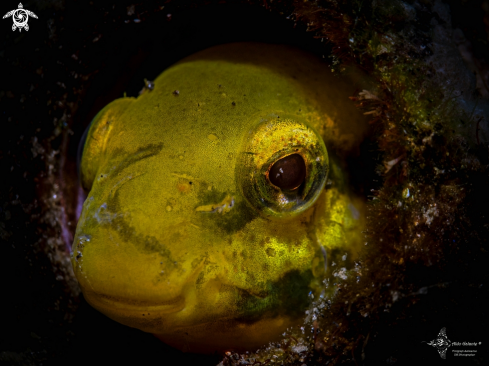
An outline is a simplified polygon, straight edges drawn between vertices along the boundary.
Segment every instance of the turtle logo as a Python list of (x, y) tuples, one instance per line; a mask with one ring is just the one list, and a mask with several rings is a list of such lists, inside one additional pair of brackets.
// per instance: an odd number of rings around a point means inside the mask
[(18, 28), (20, 33), (23, 27), (27, 32), (29, 29), (29, 27), (27, 23), (28, 21), (29, 16), (30, 16), (37, 19), (37, 15), (30, 11), (25, 9), (23, 9), (23, 5), (19, 2), (18, 8), (11, 11), (4, 15), (3, 18), (4, 19), (8, 17), (12, 16), (13, 20), (13, 24), (12, 29), (14, 31)]

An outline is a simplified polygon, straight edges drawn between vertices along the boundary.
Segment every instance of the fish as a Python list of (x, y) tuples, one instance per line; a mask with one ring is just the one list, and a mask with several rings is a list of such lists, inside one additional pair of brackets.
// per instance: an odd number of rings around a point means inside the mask
[(355, 257), (359, 253), (364, 223), (364, 201), (348, 188), (348, 175), (342, 170), (341, 155), (358, 148), (366, 128), (365, 120), (348, 98), (353, 89), (351, 80), (339, 78), (316, 56), (292, 46), (249, 42), (239, 42), (214, 46), (189, 56), (165, 70), (136, 97), (124, 97), (112, 101), (95, 116), (86, 135), (80, 162), (80, 182), (87, 195), (76, 229), (71, 258), (74, 271), (87, 302), (112, 320), (153, 334), (167, 344), (183, 351), (205, 353), (251, 350), (278, 339), (287, 328), (299, 325), (313, 296), (329, 296), (324, 284), (332, 275), (335, 255)]

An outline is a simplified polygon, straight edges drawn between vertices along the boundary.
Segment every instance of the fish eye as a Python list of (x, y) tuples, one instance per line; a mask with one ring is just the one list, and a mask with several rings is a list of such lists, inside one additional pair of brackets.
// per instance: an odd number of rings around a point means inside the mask
[(243, 147), (238, 164), (238, 180), (243, 195), (250, 205), (266, 217), (287, 217), (294, 216), (304, 211), (313, 205), (324, 187), (329, 169), (328, 154), (323, 140), (313, 128), (304, 122), (298, 121), (293, 117), (279, 120), (262, 121), (248, 135)]
[(293, 154), (277, 160), (270, 168), (268, 176), (271, 183), (283, 190), (295, 190), (302, 184), (306, 176), (306, 168), (304, 160), (299, 154)]

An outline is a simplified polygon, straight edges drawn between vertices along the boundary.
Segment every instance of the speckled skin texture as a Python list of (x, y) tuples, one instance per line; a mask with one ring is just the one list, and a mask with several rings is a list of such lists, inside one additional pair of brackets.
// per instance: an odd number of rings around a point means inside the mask
[[(345, 151), (354, 148), (362, 138), (363, 120), (348, 99), (348, 84), (335, 77), (313, 56), (288, 46), (239, 43), (215, 47), (186, 58), (162, 73), (154, 82), (154, 88), (135, 98), (118, 99), (107, 106), (95, 118), (89, 131), (81, 162), (82, 184), (89, 192), (75, 235), (72, 261), (76, 275), (88, 302), (105, 314), (121, 323), (153, 333), (168, 344), (187, 351), (206, 352), (252, 349), (278, 337), (287, 327), (297, 324), (307, 306), (310, 292), (319, 296), (325, 273), (325, 254), (338, 247), (356, 255), (363, 219), (363, 203), (346, 192), (342, 175), (336, 167), (326, 186), (330, 163), (327, 147)], [(293, 153), (300, 154), (305, 161), (307, 174), (303, 186), (289, 194), (272, 185), (266, 174), (275, 161)]]

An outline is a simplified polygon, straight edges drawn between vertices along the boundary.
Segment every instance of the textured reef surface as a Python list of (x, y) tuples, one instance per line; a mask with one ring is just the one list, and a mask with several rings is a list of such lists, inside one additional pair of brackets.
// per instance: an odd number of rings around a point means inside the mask
[[(236, 365), (371, 364), (405, 365), (415, 362), (436, 363), (441, 357), (428, 343), (445, 327), (450, 341), (485, 342), (480, 335), (487, 327), (487, 242), (489, 237), (488, 178), (489, 111), (487, 81), (487, 2), (397, 1), (262, 1), (171, 1), (164, 4), (121, 2), (76, 2), (46, 1), (23, 5), (38, 15), (27, 32), (11, 32), (11, 24), (5, 21), (0, 58), (1, 81), (0, 114), (7, 129), (0, 137), (0, 241), (3, 297), (0, 339), (0, 364), (55, 364), (112, 363), (171, 364), (176, 356), (180, 363)], [(301, 327), (287, 330), (281, 342), (266, 345), (256, 352), (207, 356), (178, 353), (147, 334), (114, 323), (91, 309), (81, 296), (72, 272), (67, 245), (72, 240), (79, 200), (76, 177), (76, 149), (84, 129), (99, 109), (122, 94), (137, 95), (144, 79), (152, 80), (166, 67), (194, 51), (219, 43), (242, 40), (287, 43), (308, 49), (325, 59), (325, 65), (338, 74), (348, 74), (354, 66), (367, 76), (365, 86), (350, 98), (369, 119), (370, 132), (363, 148), (365, 161), (347, 162), (364, 168), (351, 173), (356, 189), (368, 198), (367, 227), (361, 258), (353, 263), (334, 263), (335, 280), (323, 284), (335, 293), (330, 298), (314, 298)], [(488, 363), (480, 346), (476, 355), (464, 361), (474, 364)]]

